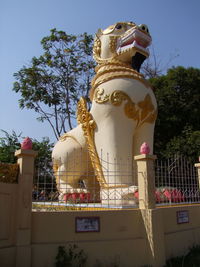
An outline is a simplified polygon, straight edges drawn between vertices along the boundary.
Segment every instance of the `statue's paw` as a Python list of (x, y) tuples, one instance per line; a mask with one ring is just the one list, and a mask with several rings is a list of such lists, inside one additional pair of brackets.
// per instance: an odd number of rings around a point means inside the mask
[(122, 204), (125, 205), (133, 205), (138, 204), (138, 198), (136, 196), (138, 189), (138, 187), (136, 186), (131, 186), (127, 188), (126, 187), (126, 192), (125, 189), (122, 195)]

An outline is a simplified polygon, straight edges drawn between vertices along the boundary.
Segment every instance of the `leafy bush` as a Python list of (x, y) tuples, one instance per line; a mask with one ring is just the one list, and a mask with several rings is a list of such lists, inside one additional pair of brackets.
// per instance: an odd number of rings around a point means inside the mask
[(165, 266), (166, 267), (199, 267), (200, 265), (200, 245), (199, 245), (191, 248), (189, 252), (185, 255), (180, 257), (173, 258), (168, 260)]
[(87, 259), (87, 257), (83, 250), (79, 250), (78, 246), (74, 244), (75, 245), (69, 245), (69, 247), (67, 251), (66, 251), (64, 246), (59, 246), (58, 249), (58, 253), (56, 257), (55, 266), (58, 267), (84, 267), (86, 263)]

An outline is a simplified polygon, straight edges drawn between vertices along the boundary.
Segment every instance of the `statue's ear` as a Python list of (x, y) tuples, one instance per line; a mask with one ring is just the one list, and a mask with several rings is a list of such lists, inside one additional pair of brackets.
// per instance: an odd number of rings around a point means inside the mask
[(101, 42), (100, 38), (102, 34), (102, 30), (100, 28), (97, 33), (95, 35), (94, 41), (93, 52), (95, 60), (98, 62), (98, 58), (100, 57), (101, 51)]
[(97, 34), (96, 32), (96, 37), (99, 38), (101, 38), (99, 37), (103, 34), (102, 29), (98, 29)]

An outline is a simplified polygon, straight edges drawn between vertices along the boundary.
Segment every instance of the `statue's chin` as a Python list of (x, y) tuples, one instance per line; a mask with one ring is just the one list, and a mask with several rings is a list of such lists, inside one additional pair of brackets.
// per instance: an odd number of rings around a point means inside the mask
[(142, 64), (146, 58), (144, 55), (138, 52), (136, 52), (136, 53), (132, 58), (132, 60), (131, 65), (133, 69), (139, 72), (140, 72), (140, 68)]

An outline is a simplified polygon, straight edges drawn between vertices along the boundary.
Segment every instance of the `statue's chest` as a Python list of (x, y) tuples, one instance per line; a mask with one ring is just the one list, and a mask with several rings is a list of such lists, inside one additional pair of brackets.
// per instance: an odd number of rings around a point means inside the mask
[(157, 114), (157, 106), (155, 97), (152, 90), (144, 85), (144, 84), (136, 80), (124, 78), (118, 78), (108, 82), (106, 82), (99, 86), (95, 91), (93, 97), (93, 102), (91, 112), (95, 116), (97, 111), (100, 116), (104, 118), (110, 116), (112, 113), (112, 116), (122, 111), (126, 118), (139, 122), (136, 124), (140, 125), (141, 123), (148, 122), (152, 123), (155, 121)]

